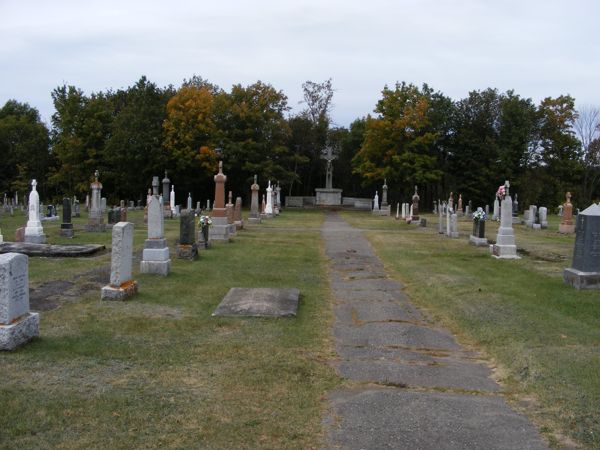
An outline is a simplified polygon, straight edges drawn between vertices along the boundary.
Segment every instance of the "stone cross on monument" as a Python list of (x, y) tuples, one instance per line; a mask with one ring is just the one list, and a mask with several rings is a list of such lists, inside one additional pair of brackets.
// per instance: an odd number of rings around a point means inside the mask
[(326, 168), (326, 189), (332, 189), (332, 179), (333, 171), (332, 162), (335, 158), (333, 154), (333, 150), (332, 146), (328, 145), (325, 149), (323, 153), (322, 158), (326, 160), (327, 163)]

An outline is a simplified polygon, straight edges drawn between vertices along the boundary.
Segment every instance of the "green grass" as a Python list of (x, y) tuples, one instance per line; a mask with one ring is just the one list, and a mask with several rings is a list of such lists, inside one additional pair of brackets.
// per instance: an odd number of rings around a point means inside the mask
[[(366, 234), (391, 274), (407, 285), (406, 289), (413, 301), (458, 334), (464, 343), (484, 350), (496, 365), (496, 376), (515, 405), (531, 416), (554, 446), (567, 445), (571, 438), (587, 448), (600, 448), (600, 293), (596, 291), (577, 291), (562, 282), (562, 270), (570, 265), (574, 237), (558, 235), (558, 218), (552, 217), (548, 230), (534, 231), (521, 225), (515, 225), (517, 247), (526, 253), (521, 260), (497, 260), (491, 257), (487, 248), (476, 248), (466, 243), (472, 222), (465, 220), (460, 222), (461, 239), (450, 239), (437, 234), (437, 218), (427, 214), (429, 228), (422, 228), (364, 214), (344, 213), (344, 217), (356, 226), (367, 229)], [(495, 239), (497, 223), (488, 222), (486, 232), (488, 239)]]
[[(2, 413), (0, 417), (0, 448), (308, 448), (321, 445), (322, 395), (340, 382), (326, 362), (331, 356), (329, 329), (331, 317), (319, 231), (322, 214), (310, 212), (287, 214), (239, 232), (232, 244), (216, 244), (193, 262), (172, 259), (172, 272), (166, 278), (133, 272), (140, 285), (140, 294), (124, 303), (99, 302), (99, 288), (81, 292), (80, 299), (63, 303), (58, 309), (41, 313), (41, 337), (15, 352), (0, 354)], [(230, 287), (295, 287), (301, 290), (301, 305), (297, 319), (250, 319), (214, 318), (210, 315)], [(30, 258), (31, 287), (54, 280), (73, 280), (110, 262), (108, 253), (94, 258)], [(139, 255), (145, 235), (141, 210), (128, 216), (136, 224), (135, 251)], [(78, 233), (73, 242), (95, 242), (110, 245), (110, 233)], [(172, 250), (178, 233), (178, 221), (166, 220), (166, 236)], [(2, 219), (5, 237), (23, 221), (16, 218)], [(51, 242), (58, 242), (58, 223), (43, 224)], [(285, 232), (285, 224), (295, 224), (296, 230)]]

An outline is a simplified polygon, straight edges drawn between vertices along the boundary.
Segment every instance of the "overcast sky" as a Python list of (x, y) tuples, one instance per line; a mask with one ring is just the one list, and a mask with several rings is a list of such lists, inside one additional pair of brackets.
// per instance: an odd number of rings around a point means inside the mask
[(346, 126), (354, 119), (372, 112), (383, 87), (402, 80), (420, 85), (425, 82), (456, 100), (465, 97), (469, 91), (494, 87), (502, 91), (513, 89), (520, 95), (538, 101), (547, 96), (571, 94), (579, 104), (600, 105), (600, 1), (596, 0), (450, 0), (288, 1), (282, 0), (227, 1), (77, 0), (0, 0), (0, 106), (12, 98), (38, 108), (47, 122), (54, 110), (50, 94), (57, 85), (72, 84), (88, 93), (131, 86), (143, 75), (160, 86), (178, 85), (195, 73), (227, 90), (236, 82), (246, 85), (261, 80), (285, 92), (294, 111), (300, 110), (301, 84), (307, 80), (320, 82), (332, 77), (335, 91), (333, 117), (335, 124)]

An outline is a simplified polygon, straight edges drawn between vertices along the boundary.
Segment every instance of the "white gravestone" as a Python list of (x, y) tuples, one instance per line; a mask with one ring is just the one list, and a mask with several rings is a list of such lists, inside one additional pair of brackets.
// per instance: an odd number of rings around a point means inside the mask
[(547, 208), (545, 207), (540, 207), (538, 211), (538, 215), (541, 228), (544, 229), (548, 228), (547, 213)]
[(138, 286), (136, 281), (132, 279), (133, 234), (134, 230), (134, 223), (126, 222), (119, 222), (113, 226), (112, 233), (111, 266), (110, 284), (101, 288), (101, 300), (122, 300), (136, 294)]
[(39, 335), (39, 314), (29, 312), (28, 256), (22, 254), (12, 253), (0, 254), (0, 350), (11, 350), (25, 343), (34, 337)]
[[(157, 194), (153, 194), (150, 199), (148, 206), (148, 238), (144, 244), (144, 248), (140, 265), (140, 272), (147, 273), (166, 275), (170, 272), (171, 260), (169, 256), (169, 251), (164, 234), (164, 216), (163, 212), (164, 206), (161, 198)], [(153, 189), (156, 182), (156, 186), (154, 192), (158, 192), (158, 176), (153, 181)]]
[(453, 238), (459, 238), (458, 225), (458, 218), (456, 213), (454, 213), (450, 215), (450, 237)]
[(266, 202), (265, 213), (267, 217), (273, 217), (273, 194), (272, 196), (273, 188), (272, 190), (270, 179), (268, 182), (268, 186), (266, 190)]
[(39, 243), (37, 244), (45, 243), (46, 238), (40, 219), (40, 210), (39, 195), (36, 189), (37, 183), (35, 179), (31, 182), (32, 190), (29, 197), (29, 216), (24, 235), (24, 241), (28, 243)]
[(176, 206), (175, 198), (174, 185), (171, 186), (170, 199), (170, 205), (171, 211), (173, 215), (176, 215)]
[(509, 194), (510, 183), (506, 180), (505, 187), (506, 196), (501, 203), (501, 220), (496, 239), (496, 244), (489, 246), (493, 256), (497, 258), (508, 259), (521, 259), (517, 254), (517, 247), (515, 242), (514, 233), (512, 225), (512, 199)]
[(379, 197), (377, 192), (376, 191), (373, 201), (373, 205), (372, 212), (374, 213), (378, 213), (380, 209), (379, 202)]

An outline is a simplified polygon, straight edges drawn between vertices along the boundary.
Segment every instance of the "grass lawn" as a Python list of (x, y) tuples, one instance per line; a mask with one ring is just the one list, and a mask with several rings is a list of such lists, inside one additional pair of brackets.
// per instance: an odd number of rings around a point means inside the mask
[[(90, 258), (30, 258), (30, 283), (35, 292), (48, 292), (48, 299), (59, 307), (41, 312), (40, 337), (17, 351), (0, 353), (0, 397), (3, 403), (0, 418), (0, 448), (308, 448), (321, 445), (322, 395), (341, 382), (327, 363), (332, 353), (329, 332), (331, 316), (325, 266), (319, 230), (323, 217), (320, 212), (290, 212), (260, 225), (248, 226), (230, 244), (216, 243), (193, 262), (175, 259), (173, 247), (179, 231), (177, 220), (166, 220), (166, 235), (172, 254), (172, 272), (166, 277), (139, 273), (139, 258), (146, 234), (142, 211), (129, 212), (128, 220), (135, 222), (134, 257), (134, 276), (139, 282), (139, 295), (123, 303), (100, 302), (100, 287), (108, 282), (109, 252)], [(254, 319), (214, 318), (210, 315), (230, 287), (295, 287), (301, 290), (301, 305), (297, 319)], [(110, 247), (111, 233), (83, 233), (84, 218), (74, 220), (77, 236), (72, 240), (58, 238), (60, 222), (43, 223), (51, 243), (102, 243)], [(5, 240), (12, 240), (15, 228), (26, 223), (24, 214), (12, 217), (3, 216), (0, 222)], [(64, 281), (71, 283), (58, 292), (51, 286)]]
[[(466, 243), (473, 224), (466, 220), (459, 221), (460, 239), (450, 239), (437, 233), (437, 217), (427, 214), (428, 228), (422, 228), (389, 218), (346, 212), (342, 216), (355, 226), (362, 228), (391, 275), (405, 283), (407, 292), (416, 304), (454, 331), (464, 343), (481, 349), (493, 360), (495, 374), (515, 407), (522, 410), (534, 420), (554, 447), (568, 446), (573, 441), (588, 448), (600, 448), (600, 291), (577, 291), (562, 282), (562, 271), (571, 264), (574, 236), (558, 235), (558, 217), (550, 216), (549, 230), (536, 231), (515, 224), (516, 241), (522, 260), (498, 260), (491, 257), (487, 248), (477, 248)], [(494, 241), (498, 223), (486, 222), (487, 238)]]

